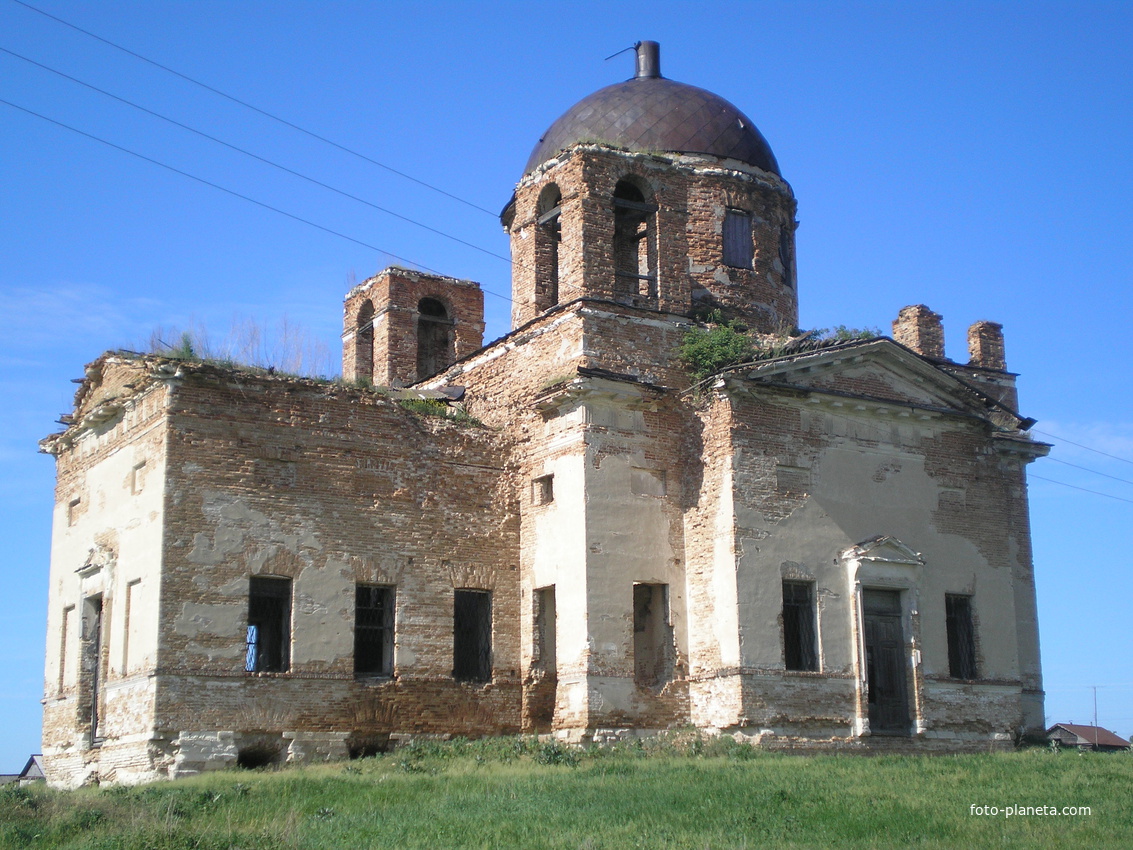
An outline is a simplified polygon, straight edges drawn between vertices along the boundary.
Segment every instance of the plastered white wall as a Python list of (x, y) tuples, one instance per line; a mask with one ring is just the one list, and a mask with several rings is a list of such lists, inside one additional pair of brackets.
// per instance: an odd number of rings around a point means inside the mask
[(856, 643), (843, 564), (837, 555), (847, 547), (878, 535), (893, 535), (924, 557), (922, 584), (918, 590), (924, 673), (947, 676), (948, 664), (944, 616), (945, 593), (972, 593), (974, 609), (996, 613), (980, 619), (981, 678), (1011, 678), (1018, 675), (1013, 592), (1010, 569), (992, 567), (969, 539), (937, 530), (931, 519), (945, 488), (926, 473), (923, 456), (896, 446), (869, 448), (848, 443), (827, 448), (814, 460), (809, 497), (795, 512), (774, 523), (737, 497), (737, 527), (748, 532), (738, 540), (740, 552), (738, 559), (741, 625), (744, 632), (744, 665), (765, 668), (782, 667), (781, 610), (781, 579), (788, 569), (815, 579), (818, 593), (823, 669), (828, 672), (851, 673)]

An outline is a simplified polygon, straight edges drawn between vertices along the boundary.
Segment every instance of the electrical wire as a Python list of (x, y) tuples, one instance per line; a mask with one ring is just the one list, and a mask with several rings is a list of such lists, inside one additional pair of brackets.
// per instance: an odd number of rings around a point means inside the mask
[[(301, 133), (419, 185), (486, 214), (497, 217), (497, 213), (392, 167), (324, 136), (112, 41), (22, 0), (11, 0), (16, 4), (168, 73)], [(3, 51), (190, 131), (305, 180), (489, 255), (513, 263), (509, 258), (470, 243), (311, 178), (164, 116), (1, 47)], [(436, 273), (440, 273), (419, 264), (258, 201), (169, 166), (6, 101), (0, 101), (21, 110), (195, 180), (332, 234)], [(1036, 432), (1115, 460), (1133, 464), (1133, 460), (1110, 454), (1042, 430), (1032, 429)], [(1133, 482), (1083, 467), (1075, 467), (1126, 483)], [(1058, 484), (1064, 483), (1037, 476), (1032, 477)], [(486, 293), (513, 301), (486, 289)], [(1076, 465), (1053, 459), (1070, 466)]]
[[(412, 182), (494, 217), (496, 213), (412, 176), (214, 87), (21, 0), (11, 1), (137, 59), (281, 124)], [(510, 264), (515, 263), (512, 259), (461, 239), (258, 155), (1, 46), (1, 51), (187, 131), (318, 186)], [(416, 262), (237, 192), (0, 98), (4, 104), (203, 184), (330, 234), (436, 274), (440, 272)], [(1115, 460), (1133, 464), (1131, 460), (1107, 453), (1037, 428), (1032, 431)], [(1033, 478), (1126, 502), (1131, 500), (1031, 474)], [(1050, 460), (1127, 484), (1131, 481), (1054, 458)], [(514, 303), (513, 299), (481, 286), (487, 294)]]
[[(79, 79), (0, 46), (0, 51), (83, 86), (138, 110), (299, 178), (466, 246), (507, 262), (511, 265), (531, 271), (530, 267), (516, 263), (509, 258), (478, 246), (327, 184), (154, 111)], [(315, 228), (440, 276), (445, 276), (442, 272), (410, 259), (365, 242), (197, 176), (6, 100), (0, 99), (1, 103), (170, 171)], [(513, 304), (514, 299), (494, 291), (481, 284), (480, 289), (487, 294)], [(584, 292), (581, 287), (561, 282), (561, 287)], [(366, 330), (362, 327), (355, 330)]]
[[(532, 267), (517, 262), (510, 258), (479, 246), (328, 184), (216, 137), (61, 71), (0, 46), (0, 51), (14, 57), (166, 122), (296, 177), (433, 233), (524, 270), (534, 272)], [(560, 287), (582, 293), (584, 288), (561, 281)], [(483, 287), (484, 291), (497, 297), (505, 297)], [(416, 263), (422, 269), (429, 268)]]
[(0, 51), (49, 72), (180, 128), (248, 157), (320, 187), (443, 237), (452, 241), (511, 264), (511, 258), (479, 246), (367, 200), (249, 151), (115, 94), (1, 46)]
[[(415, 261), (291, 213), (180, 169), (69, 125), (4, 99), (0, 97), (0, 103), (87, 138), (197, 182), (324, 232), (438, 275), (442, 273)], [(1037, 475), (1032, 473), (1029, 477), (1081, 491), (1133, 504), (1133, 500), (1074, 485)], [(481, 286), (483, 292), (514, 304), (513, 299)], [(1047, 435), (1075, 445), (1080, 445), (1064, 438), (1053, 435)], [(829, 414), (834, 417), (849, 420), (834, 413)], [(1127, 483), (1132, 483), (1118, 478), (1117, 480)], [(1111, 455), (1106, 455), (1121, 460)]]
[(1117, 481), (1128, 484), (1133, 484), (1133, 481), (1085, 467), (1055, 458), (1048, 458), (1048, 460), (1068, 466)]
[[(1077, 490), (1133, 504), (1133, 499), (1126, 498), (1070, 484), (1028, 472), (1027, 479), (1036, 479)], [(835, 418), (840, 418), (847, 422), (853, 422), (849, 418), (833, 412), (827, 411), (827, 414)], [(883, 430), (878, 427), (869, 425), (867, 422), (865, 427), (873, 427), (880, 436), (886, 436)], [(1124, 481), (1124, 479), (1116, 479), (1120, 481)], [(1067, 465), (1075, 466), (1072, 463)], [(1096, 473), (1103, 475), (1105, 473)], [(1084, 469), (1084, 467), (1077, 467)]]
[[(1126, 498), (1070, 484), (1028, 472), (1027, 477), (1040, 480), (1073, 489), (1105, 497), (1124, 502), (1133, 503), (1133, 499)], [(864, 425), (866, 429), (872, 430), (877, 434), (879, 438), (887, 438), (888, 434), (878, 426), (858, 420), (853, 420), (843, 415), (829, 411), (824, 412), (833, 418), (840, 419), (848, 423)], [(685, 393), (690, 392), (697, 387), (701, 386), (708, 381), (718, 378), (722, 373), (718, 373), (703, 380)], [(1082, 467), (1075, 467), (1111, 478), (1115, 477)], [(753, 362), (748, 364), (740, 364), (729, 369), (738, 369), (747, 366), (755, 365)], [(1126, 483), (1133, 483), (1117, 477), (1116, 480)], [(1063, 460), (1057, 462), (1066, 463)], [(1073, 464), (1066, 464), (1072, 466), (1077, 466)]]
[[(69, 125), (4, 99), (0, 98), (1, 103), (55, 125), (73, 132), (197, 182), (228, 194), (345, 240), (417, 267), (421, 269), (439, 275), (443, 273), (417, 262), (309, 220), (180, 169)], [(484, 292), (511, 303), (511, 298), (481, 287)]]
[(1031, 429), (1036, 433), (1058, 440), (1112, 459), (1128, 463), (1133, 464), (1133, 460), (1110, 454), (1080, 443), (1075, 442), (1066, 438), (1037, 429)]
[(1062, 691), (1097, 688), (1098, 690), (1112, 688), (1124, 688), (1133, 687), (1133, 682), (1127, 682), (1123, 683), (1089, 684), (1067, 685), (1052, 687), (1043, 686), (1045, 691)]
[(1030, 473), (1028, 477), (1056, 484), (1073, 489), (1133, 504), (1133, 499), (1130, 499), (1086, 488), (1081, 487)]
[(472, 208), (497, 218), (499, 214), (419, 179), (272, 113), (138, 53), (28, 3), (23, 0), (11, 0), (15, 3), (164, 71), (297, 131), (396, 175)]

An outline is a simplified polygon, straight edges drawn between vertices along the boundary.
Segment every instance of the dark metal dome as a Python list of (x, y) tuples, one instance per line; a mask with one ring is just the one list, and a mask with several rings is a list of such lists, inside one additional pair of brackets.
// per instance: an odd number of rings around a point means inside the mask
[(550, 126), (533, 150), (525, 169), (527, 173), (568, 147), (581, 142), (597, 142), (634, 151), (656, 151), (705, 154), (735, 159), (781, 176), (777, 162), (767, 142), (750, 119), (728, 101), (702, 89), (660, 77), (658, 45), (654, 42), (640, 42), (637, 46), (637, 75), (630, 80), (603, 88), (578, 102)]

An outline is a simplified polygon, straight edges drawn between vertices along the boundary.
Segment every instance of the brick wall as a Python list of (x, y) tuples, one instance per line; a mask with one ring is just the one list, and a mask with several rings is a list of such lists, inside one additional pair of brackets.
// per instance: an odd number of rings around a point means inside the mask
[[(231, 728), (233, 714), (254, 709), (260, 699), (288, 705), (287, 727), (352, 732), (356, 704), (368, 694), (380, 697), (394, 731), (451, 731), (438, 721), (450, 711), (468, 716), (460, 724), (467, 732), (518, 729), (518, 627), (510, 613), (516, 608), (518, 540), (505, 443), (497, 434), (416, 415), (375, 393), (307, 382), (251, 377), (202, 368), (176, 390), (170, 408), (170, 447), (162, 641), (158, 669), (162, 684), (158, 723), (163, 728)], [(288, 673), (249, 678), (242, 669), (249, 575), (287, 576), (293, 581), (292, 662)], [(397, 596), (395, 682), (370, 688), (353, 682), (353, 600), (355, 582), (395, 585)], [(453, 587), (493, 591), (493, 684), (471, 689), (452, 680)], [(229, 700), (193, 696), (207, 692), (231, 694)], [(200, 688), (202, 675), (217, 681), (215, 688)], [(482, 698), (493, 706), (489, 713), (475, 709)]]
[(893, 339), (921, 355), (936, 359), (943, 359), (945, 355), (944, 341), (941, 316), (932, 311), (924, 305), (913, 305), (902, 308), (893, 324)]
[(423, 319), (418, 308), (423, 299), (432, 299), (442, 304), (447, 317), (441, 324), (450, 332), (444, 366), (480, 348), (483, 341), (483, 293), (475, 282), (419, 272), (391, 266), (349, 291), (344, 302), (343, 375), (346, 381), (370, 380), (374, 386), (406, 386), (429, 376), (418, 373), (419, 330)]

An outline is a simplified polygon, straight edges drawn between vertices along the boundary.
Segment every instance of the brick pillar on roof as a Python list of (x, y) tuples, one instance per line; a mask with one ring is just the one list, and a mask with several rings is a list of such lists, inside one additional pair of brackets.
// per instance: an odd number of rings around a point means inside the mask
[(968, 346), (970, 357), (970, 365), (978, 366), (991, 369), (1006, 370), (1004, 340), (1001, 324), (988, 321), (977, 321), (971, 325), (968, 331)]
[(893, 324), (893, 337), (895, 341), (924, 356), (944, 360), (944, 341), (941, 315), (934, 312), (924, 305), (912, 305), (902, 308)]

